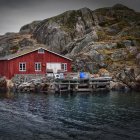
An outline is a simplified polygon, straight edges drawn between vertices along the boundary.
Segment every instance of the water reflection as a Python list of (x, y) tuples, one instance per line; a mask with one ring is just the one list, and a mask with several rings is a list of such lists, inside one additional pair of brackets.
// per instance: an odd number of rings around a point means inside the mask
[(78, 139), (82, 140), (105, 139), (109, 140), (110, 139), (126, 140), (131, 139), (140, 139), (140, 94), (132, 92), (133, 93), (122, 93), (114, 92), (106, 93), (102, 92), (102, 93), (93, 94), (87, 93), (72, 94), (72, 95), (64, 93), (65, 94), (37, 94), (3, 93), (0, 94), (0, 139), (7, 140), (18, 140), (27, 139), (34, 140), (45, 139), (52, 140), (67, 139), (69, 140)]
[(14, 98), (15, 94), (14, 96), (14, 93), (10, 92), (8, 92), (4, 93), (6, 92), (1, 92), (0, 95), (0, 99), (5, 98), (10, 99)]

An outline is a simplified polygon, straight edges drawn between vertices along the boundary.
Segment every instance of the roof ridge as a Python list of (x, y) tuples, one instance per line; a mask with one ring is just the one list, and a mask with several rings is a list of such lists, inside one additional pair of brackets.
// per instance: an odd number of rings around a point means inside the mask
[[(42, 47), (38, 47), (36, 48), (31, 48), (31, 50), (27, 49), (23, 50), (25, 51), (19, 51), (21, 52), (9, 55), (5, 56), (0, 58), (0, 60), (8, 60), (15, 59), (16, 58), (27, 54), (38, 50), (42, 48), (43, 49), (49, 52), (64, 58), (72, 61), (73, 60), (69, 58), (57, 53), (47, 49), (48, 48)], [(16, 54), (18, 55), (16, 56), (15, 54)], [(30, 52), (25, 52), (28, 51)], [(21, 54), (20, 55), (20, 53), (21, 53)]]

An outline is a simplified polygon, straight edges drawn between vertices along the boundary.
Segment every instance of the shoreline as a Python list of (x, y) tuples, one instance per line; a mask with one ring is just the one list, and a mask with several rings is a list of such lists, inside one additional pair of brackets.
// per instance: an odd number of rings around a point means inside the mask
[[(60, 80), (43, 78), (38, 80), (36, 79), (32, 79), (31, 81), (27, 82), (21, 82), (16, 80), (16, 82), (15, 82), (11, 79), (12, 80), (8, 80), (4, 77), (2, 77), (0, 81), (0, 90), (1, 92), (5, 92), (10, 91), (19, 92), (24, 93), (22, 92), (33, 93), (56, 93), (67, 92), (71, 93), (76, 92), (89, 92), (94, 93), (100, 91), (120, 91), (124, 92), (131, 91), (139, 91), (139, 89), (132, 89), (127, 87), (127, 85), (125, 85), (122, 83), (118, 82), (114, 82), (114, 79), (101, 82), (102, 81), (96, 81), (96, 85), (92, 80), (93, 84), (89, 79), (71, 80)], [(100, 84), (100, 86), (98, 85)], [(98, 87), (99, 86), (99, 89)]]

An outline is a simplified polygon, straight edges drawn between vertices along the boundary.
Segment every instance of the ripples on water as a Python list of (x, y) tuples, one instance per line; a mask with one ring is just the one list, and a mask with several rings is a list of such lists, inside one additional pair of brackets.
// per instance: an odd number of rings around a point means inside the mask
[(18, 94), (12, 93), (4, 94), (0, 94), (0, 140), (49, 140), (98, 140), (129, 140), (136, 140), (140, 139), (140, 93), (122, 93), (112, 92), (110, 93), (101, 93), (95, 94), (79, 93), (71, 96), (66, 94), (60, 95), (55, 95), (47, 94), (49, 95), (39, 94)]

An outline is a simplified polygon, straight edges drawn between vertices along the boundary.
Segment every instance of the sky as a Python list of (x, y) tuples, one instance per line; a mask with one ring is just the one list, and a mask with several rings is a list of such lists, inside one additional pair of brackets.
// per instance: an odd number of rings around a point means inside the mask
[(42, 20), (50, 17), (55, 16), (69, 10), (77, 10), (84, 7), (90, 8), (92, 10), (96, 10), (94, 9), (105, 7), (109, 7), (114, 5), (118, 3), (122, 4), (129, 7), (130, 8), (135, 10), (136, 11), (140, 12), (140, 0), (0, 0), (0, 35), (2, 35), (6, 33), (7, 32), (18, 32), (22, 26), (36, 20)]

